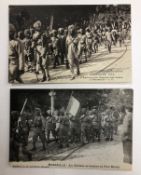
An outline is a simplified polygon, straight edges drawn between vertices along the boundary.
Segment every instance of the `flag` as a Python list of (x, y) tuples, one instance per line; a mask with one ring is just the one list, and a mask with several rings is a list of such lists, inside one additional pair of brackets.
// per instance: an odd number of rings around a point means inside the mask
[(80, 108), (80, 103), (75, 97), (71, 96), (69, 100), (68, 106), (67, 107), (66, 112), (71, 114), (72, 116), (76, 116)]

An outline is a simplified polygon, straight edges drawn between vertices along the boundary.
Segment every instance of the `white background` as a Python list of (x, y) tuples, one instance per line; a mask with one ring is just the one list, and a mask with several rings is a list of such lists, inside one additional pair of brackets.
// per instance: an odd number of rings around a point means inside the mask
[[(64, 0), (10, 0), (0, 0), (0, 175), (30, 175), (28, 174), (36, 175), (40, 175), (38, 174), (45, 175), (45, 174), (52, 175), (73, 175), (71, 174), (77, 175), (81, 174), (82, 175), (95, 175), (93, 174), (100, 175), (124, 175), (122, 174), (131, 175), (141, 175), (141, 1), (139, 0), (93, 0), (70, 0), (72, 1)], [(109, 171), (89, 169), (58, 169), (36, 168), (13, 168), (8, 165), (9, 145), (9, 108), (10, 92), (10, 88), (71, 88), (134, 88), (134, 99), (133, 134), (133, 170), (129, 172), (119, 171)], [(25, 5), (32, 4), (38, 5), (39, 4), (68, 4), (73, 4), (131, 4), (132, 10), (132, 84), (99, 84), (71, 85), (65, 84), (67, 85), (59, 84), (50, 85), (46, 84), (42, 85), (17, 85), (13, 86), (8, 83), (8, 51), (7, 53), (8, 47), (8, 5), (13, 4), (21, 4)]]

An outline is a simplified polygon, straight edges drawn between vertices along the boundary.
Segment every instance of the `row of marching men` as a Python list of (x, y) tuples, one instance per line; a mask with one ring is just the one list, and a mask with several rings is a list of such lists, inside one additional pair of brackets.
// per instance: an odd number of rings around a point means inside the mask
[[(44, 113), (42, 113), (40, 108), (35, 108), (32, 120), (29, 120), (28, 116), (25, 112), (20, 116), (17, 111), (11, 111), (11, 119), (10, 142), (10, 159), (14, 161), (15, 159), (16, 161), (20, 160), (19, 155), (20, 148), (24, 155), (28, 156), (28, 160), (30, 160), (33, 153), (32, 151), (34, 151), (41, 146), (40, 143), (42, 143), (42, 150), (48, 150), (49, 143), (53, 141), (57, 144), (59, 148), (65, 147), (69, 147), (70, 143), (85, 144), (90, 142), (99, 141), (104, 138), (107, 141), (113, 141), (114, 137), (118, 132), (118, 127), (120, 123), (120, 116), (118, 111), (114, 107), (110, 107), (110, 108), (106, 110), (106, 114), (103, 117), (100, 113), (98, 109), (94, 108), (90, 109), (82, 108), (80, 112), (79, 117), (75, 117), (70, 114), (67, 114), (62, 110), (54, 112), (51, 116), (51, 110), (48, 110)], [(29, 138), (32, 134), (32, 142), (33, 148), (29, 151), (30, 150), (26, 148), (29, 144)]]
[[(40, 69), (42, 73), (42, 81), (49, 81), (51, 78), (49, 73), (49, 69), (53, 63), (53, 68), (56, 68), (57, 66), (65, 64), (67, 69), (71, 68), (70, 69), (71, 73), (71, 79), (74, 80), (75, 76), (80, 74), (79, 64), (83, 62), (87, 62), (88, 58), (90, 58), (92, 54), (98, 52), (98, 46), (104, 45), (108, 48), (108, 52), (111, 53), (111, 46), (114, 45), (116, 46), (118, 42), (121, 47), (130, 32), (130, 27), (129, 23), (125, 25), (124, 22), (121, 27), (110, 25), (112, 26), (107, 26), (97, 25), (92, 28), (88, 27), (85, 29), (79, 28), (74, 25), (70, 25), (66, 28), (60, 28), (57, 30), (51, 29), (53, 30), (42, 30), (42, 24), (40, 21), (36, 21), (33, 25), (33, 27), (22, 31), (17, 31), (14, 25), (10, 23), (9, 37), (10, 41), (9, 42), (9, 81), (12, 82), (17, 81), (22, 84), (23, 82), (20, 75), (27, 71), (36, 73), (38, 75)], [(77, 70), (75, 75), (74, 68), (76, 66)], [(38, 76), (36, 76), (36, 77), (38, 81)]]

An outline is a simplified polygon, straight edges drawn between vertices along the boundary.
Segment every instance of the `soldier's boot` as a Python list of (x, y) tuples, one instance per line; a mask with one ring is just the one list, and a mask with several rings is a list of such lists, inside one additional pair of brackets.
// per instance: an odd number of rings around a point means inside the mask
[(109, 43), (108, 48), (109, 53), (111, 53), (111, 45)]
[(50, 81), (50, 79), (49, 70), (47, 69), (45, 69), (46, 75), (46, 80), (49, 81)]
[(75, 76), (72, 76), (70, 80), (76, 79), (75, 78)]
[(46, 74), (45, 69), (42, 69), (43, 77), (41, 81), (42, 82), (46, 81), (47, 77), (46, 79)]
[(80, 75), (80, 71), (78, 67), (77, 71), (77, 75)]
[(87, 57), (85, 55), (85, 62), (87, 62)]
[(69, 64), (67, 59), (66, 62), (66, 69), (69, 69)]
[(44, 76), (41, 81), (42, 82), (46, 81), (46, 76)]

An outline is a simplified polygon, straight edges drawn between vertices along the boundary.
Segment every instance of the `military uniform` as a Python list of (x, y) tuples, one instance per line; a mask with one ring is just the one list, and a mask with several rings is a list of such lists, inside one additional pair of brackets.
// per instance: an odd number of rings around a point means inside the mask
[(83, 33), (82, 35), (82, 30), (79, 30), (78, 33), (77, 38), (78, 36), (78, 54), (80, 64), (82, 61), (82, 56), (84, 53), (85, 57), (85, 62), (87, 62), (86, 51), (86, 37)]
[(57, 65), (60, 65), (59, 60), (59, 39), (57, 37), (57, 32), (58, 31), (54, 30), (52, 32), (51, 42), (52, 41), (53, 55), (54, 57), (53, 68), (56, 68)]
[(53, 116), (52, 117), (50, 113), (50, 115), (48, 114), (46, 118), (46, 122), (45, 131), (46, 129), (47, 142), (51, 141), (50, 140), (50, 136), (51, 132), (53, 136), (56, 140), (56, 134), (55, 130), (56, 126), (55, 118)]
[(58, 117), (60, 118), (60, 124), (58, 133), (59, 139), (59, 146), (62, 147), (63, 147), (65, 143), (66, 146), (69, 146), (69, 120), (66, 116), (62, 115)]
[(47, 149), (46, 148), (45, 143), (45, 130), (44, 125), (45, 121), (43, 121), (43, 116), (42, 118), (41, 114), (37, 113), (34, 118), (33, 125), (34, 129), (33, 130), (33, 149), (31, 150), (36, 150), (36, 144), (38, 137), (39, 137), (41, 141), (43, 146), (43, 150)]
[(123, 131), (122, 136), (123, 150), (124, 156), (123, 160), (126, 164), (127, 163), (131, 164), (132, 162), (132, 110), (130, 109), (128, 109), (128, 113), (126, 110), (126, 114), (123, 122)]
[(106, 45), (108, 49), (108, 52), (111, 53), (111, 49), (112, 41), (112, 35), (110, 31), (110, 30), (109, 28), (105, 34), (105, 39)]
[(92, 118), (92, 130), (93, 136), (93, 140), (94, 142), (96, 137), (98, 140), (99, 141), (100, 141), (101, 131), (101, 124), (100, 115), (99, 117), (97, 113), (94, 113), (93, 117)]
[(117, 110), (114, 110), (112, 116), (113, 114), (114, 126), (114, 134), (116, 134), (117, 136), (118, 132), (119, 118), (120, 118), (119, 113)]
[[(28, 150), (27, 150), (28, 140), (30, 128), (28, 121), (25, 119), (25, 116), (21, 116), (21, 122), (20, 120), (18, 128), (19, 134), (20, 144), (20, 148), (19, 152), (20, 156), (19, 154), (20, 158), (20, 160), (24, 160), (28, 161), (26, 160), (31, 161), (32, 159), (32, 155), (30, 151)], [(22, 154), (20, 154), (21, 152)], [(20, 155), (22, 155), (21, 157)]]
[(43, 76), (42, 81), (42, 82), (46, 80), (48, 81), (50, 80), (49, 69), (49, 57), (48, 53), (47, 46), (44, 46), (43, 43), (42, 39), (38, 39), (36, 47), (37, 57), (37, 59), (39, 63), (40, 67), (42, 71)]
[(70, 128), (70, 139), (72, 143), (75, 142), (81, 141), (80, 140), (81, 131), (80, 128), (80, 123), (79, 119), (73, 116), (71, 116), (70, 118), (69, 116)]
[(86, 44), (87, 56), (90, 57), (92, 53), (93, 40), (93, 36), (91, 32), (90, 33), (90, 29), (86, 28), (86, 34), (85, 32), (86, 38)]
[(109, 111), (107, 117), (105, 119), (105, 123), (106, 121), (105, 125), (106, 129), (105, 128), (106, 132), (106, 141), (112, 141), (113, 140), (114, 128), (114, 119), (112, 114), (114, 113), (111, 111)]
[(63, 28), (59, 28), (58, 31), (58, 37), (57, 35), (58, 39), (59, 50), (59, 54), (61, 58), (61, 64), (64, 64), (65, 63), (67, 68), (68, 64), (68, 62), (66, 58), (66, 36), (64, 34), (64, 29)]
[(20, 77), (21, 73), (22, 71), (23, 73), (24, 67), (24, 54), (22, 44), (19, 40), (14, 39), (15, 27), (12, 25), (10, 25), (10, 29), (11, 35), (10, 33), (9, 49), (9, 80), (10, 82), (14, 82), (14, 80), (19, 81), (17, 82), (22, 83), (22, 81)]
[(98, 51), (98, 47), (99, 37), (96, 31), (93, 36), (93, 49), (96, 54)]
[[(69, 33), (66, 39), (67, 49), (67, 56), (70, 68), (72, 74), (72, 78), (70, 79), (74, 79), (75, 77), (74, 69), (74, 65), (76, 65), (77, 71), (77, 75), (81, 74), (80, 73), (79, 67), (78, 52), (77, 47), (78, 41), (76, 37), (74, 37), (70, 34)], [(72, 26), (69, 26), (70, 29)]]
[(88, 114), (83, 114), (83, 116), (82, 114), (80, 118), (81, 126), (81, 143), (84, 144), (88, 142), (89, 142), (90, 138), (90, 130), (91, 128), (90, 127), (91, 123), (90, 118), (86, 115)]
[(24, 32), (25, 37), (23, 41), (24, 47), (24, 53), (26, 66), (28, 71), (32, 71), (33, 67), (34, 55), (34, 49), (32, 47), (32, 41), (30, 37), (31, 37), (30, 34), (30, 30), (26, 29)]

